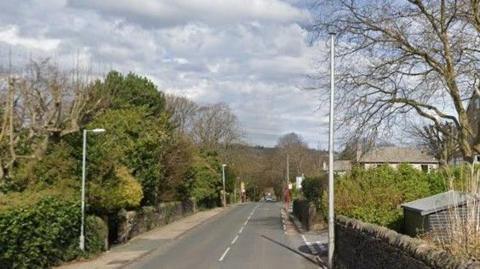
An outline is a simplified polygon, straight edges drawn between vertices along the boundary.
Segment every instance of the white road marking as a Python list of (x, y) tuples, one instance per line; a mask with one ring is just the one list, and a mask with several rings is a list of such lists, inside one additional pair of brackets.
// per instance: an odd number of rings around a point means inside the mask
[[(247, 219), (244, 223), (240, 229), (238, 233), (232, 241), (231, 244), (232, 245), (238, 240), (239, 236), (243, 231), (245, 227), (248, 223), (248, 222), (251, 218), (256, 210), (259, 206), (258, 204), (250, 213)], [(219, 259), (218, 261), (223, 261), (223, 260), (227, 254), (230, 250), (230, 247), (228, 247), (223, 254)]]
[(231, 243), (232, 245), (238, 240), (239, 236), (237, 234), (234, 239), (233, 239)]
[(230, 251), (230, 247), (228, 247), (220, 258), (219, 261), (223, 261), (223, 260), (228, 252)]
[(316, 252), (313, 246), (312, 247), (312, 243), (307, 241), (304, 235), (302, 233), (302, 236), (303, 240), (309, 249), (312, 255), (316, 255)]
[(301, 235), (302, 238), (305, 243), (307, 243), (307, 241), (304, 235)]

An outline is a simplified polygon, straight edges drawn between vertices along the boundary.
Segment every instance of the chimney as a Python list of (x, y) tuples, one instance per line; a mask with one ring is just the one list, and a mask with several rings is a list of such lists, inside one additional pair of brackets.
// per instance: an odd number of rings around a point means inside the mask
[(355, 162), (359, 163), (357, 162), (359, 162), (362, 155), (362, 144), (358, 143), (356, 149), (356, 155)]

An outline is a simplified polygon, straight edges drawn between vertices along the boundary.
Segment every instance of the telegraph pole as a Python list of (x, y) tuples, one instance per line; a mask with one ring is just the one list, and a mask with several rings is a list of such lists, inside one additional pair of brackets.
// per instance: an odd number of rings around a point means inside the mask
[(287, 152), (286, 161), (286, 176), (287, 186), (288, 188), (289, 178), (289, 155)]
[(225, 180), (225, 170), (226, 164), (222, 164), (222, 177), (223, 193), (223, 204), (224, 202), (223, 206), (226, 207), (227, 203), (226, 199), (226, 195)]

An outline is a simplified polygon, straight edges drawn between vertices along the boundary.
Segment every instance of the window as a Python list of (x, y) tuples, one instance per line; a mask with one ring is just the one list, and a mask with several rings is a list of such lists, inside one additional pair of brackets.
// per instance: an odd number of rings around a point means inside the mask
[(422, 164), (421, 166), (421, 170), (425, 172), (428, 172), (429, 171), (429, 167), (428, 164)]

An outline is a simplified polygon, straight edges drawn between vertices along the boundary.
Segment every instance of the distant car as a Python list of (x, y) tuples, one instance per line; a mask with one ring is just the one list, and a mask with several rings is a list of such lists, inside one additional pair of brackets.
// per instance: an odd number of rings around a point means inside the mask
[(266, 197), (265, 195), (265, 202), (275, 202), (275, 198), (271, 195), (267, 195)]

